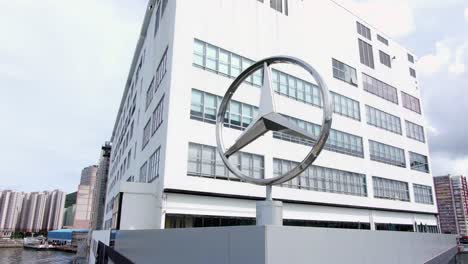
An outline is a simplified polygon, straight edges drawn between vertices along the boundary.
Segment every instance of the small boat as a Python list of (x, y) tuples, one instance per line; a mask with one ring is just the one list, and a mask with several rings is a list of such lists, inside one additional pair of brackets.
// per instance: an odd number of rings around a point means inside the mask
[(54, 247), (53, 245), (49, 245), (46, 238), (42, 236), (37, 236), (39, 237), (28, 237), (24, 238), (23, 245), (24, 248), (28, 248), (32, 249), (41, 250), (53, 249)]

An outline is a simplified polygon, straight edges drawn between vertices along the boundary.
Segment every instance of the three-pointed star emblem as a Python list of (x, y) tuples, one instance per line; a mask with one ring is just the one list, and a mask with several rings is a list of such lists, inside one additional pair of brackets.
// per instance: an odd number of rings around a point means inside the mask
[(263, 84), (261, 88), (261, 92), (258, 116), (253, 121), (239, 137), (236, 141), (224, 154), (227, 157), (229, 157), (269, 131), (275, 131), (288, 133), (290, 135), (302, 137), (306, 139), (312, 140), (316, 139), (311, 133), (291, 122), (284, 116), (276, 112), (276, 109), (274, 97), (274, 93), (271, 78), (271, 69), (267, 63), (264, 63), (263, 70)]

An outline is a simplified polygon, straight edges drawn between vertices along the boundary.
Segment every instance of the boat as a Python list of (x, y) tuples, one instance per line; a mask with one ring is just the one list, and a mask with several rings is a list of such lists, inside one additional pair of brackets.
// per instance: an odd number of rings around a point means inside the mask
[(38, 250), (44, 250), (53, 249), (54, 247), (53, 245), (49, 245), (46, 238), (43, 236), (40, 236), (36, 237), (28, 237), (24, 238), (23, 245), (24, 248), (26, 248)]

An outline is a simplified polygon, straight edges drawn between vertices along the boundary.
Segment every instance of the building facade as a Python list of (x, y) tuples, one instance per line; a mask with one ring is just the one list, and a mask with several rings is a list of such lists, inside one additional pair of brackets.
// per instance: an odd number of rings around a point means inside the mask
[(10, 190), (6, 190), (4, 191), (0, 191), (0, 237), (8, 237), (17, 229), (21, 214), (22, 204), (24, 194), (19, 192), (15, 192)]
[(74, 214), (73, 229), (90, 229), (92, 206), (94, 194), (94, 189), (96, 181), (96, 176), (98, 168), (97, 165), (93, 165), (87, 167), (82, 170), (80, 182), (77, 193), (75, 215)]
[(74, 220), (76, 209), (76, 204), (73, 204), (65, 208), (63, 218), (63, 228), (68, 229), (74, 228), (73, 227)]
[(5, 236), (9, 236), (13, 231), (28, 232), (38, 232), (58, 229), (62, 227), (62, 221), (64, 209), (65, 197), (65, 193), (59, 190), (28, 193), (10, 191), (0, 191), (0, 230)]
[(457, 234), (461, 236), (468, 236), (468, 190), (466, 178), (463, 176), (455, 176), (448, 175), (444, 176), (440, 176), (434, 177), (434, 185), (439, 215), (440, 229), (442, 233), (453, 234)]
[[(324, 150), (316, 161), (299, 177), (283, 185), (273, 187), (273, 198), (284, 202), (284, 224), (297, 225), (385, 230), (418, 231), (417, 225), (423, 225), (428, 232), (437, 232), (437, 207), (434, 200), (432, 175), (429, 169), (429, 156), (414, 55), (380, 31), (331, 0), (303, 1), (296, 0), (250, 1), (227, 0), (185, 1), (153, 1), (149, 2), (112, 135), (111, 163), (106, 195), (105, 228), (140, 229), (255, 224), (255, 202), (265, 197), (265, 188), (241, 182), (227, 171), (215, 149), (215, 119), (221, 98), (235, 77), (255, 61), (275, 55), (287, 55), (297, 57), (311, 64), (321, 75), (331, 91), (334, 110), (332, 130)], [(320, 132), (322, 105), (320, 92), (312, 78), (302, 70), (291, 66), (274, 65), (272, 75), (277, 110), (298, 125), (316, 135)], [(314, 142), (283, 133), (267, 133), (231, 158), (245, 174), (255, 177), (272, 177), (286, 172), (304, 158)], [(249, 77), (233, 96), (225, 120), (224, 136), (227, 143), (232, 143), (256, 116), (263, 76), (260, 71)]]
[(103, 220), (106, 195), (107, 177), (108, 179), (110, 157), (111, 153), (111, 146), (110, 142), (106, 142), (104, 146), (102, 146), (99, 162), (98, 169), (96, 176), (96, 180), (94, 190), (94, 195), (92, 207), (91, 218), (91, 223), (90, 230), (101, 230), (103, 227)]

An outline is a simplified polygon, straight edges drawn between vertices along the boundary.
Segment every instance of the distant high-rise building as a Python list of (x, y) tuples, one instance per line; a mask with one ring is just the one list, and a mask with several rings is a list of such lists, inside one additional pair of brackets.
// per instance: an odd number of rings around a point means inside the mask
[(6, 236), (10, 236), (12, 232), (16, 230), (17, 225), (20, 218), (20, 214), (22, 206), (22, 201), (24, 194), (19, 192), (15, 192), (8, 190), (4, 191), (0, 191), (0, 237)]
[(43, 230), (56, 230), (62, 228), (62, 221), (63, 217), (65, 200), (66, 196), (64, 192), (56, 190), (48, 193), (44, 215)]
[(438, 209), (439, 213), (440, 228), (442, 233), (457, 234), (461, 236), (468, 236), (468, 224), (467, 220), (468, 216), (468, 190), (466, 178), (463, 176), (455, 176), (447, 175), (443, 176), (434, 177), (434, 183)]
[(72, 192), (74, 193), (70, 193), (66, 195), (65, 202), (65, 208), (67, 208), (72, 205), (76, 204), (77, 192)]
[(91, 230), (98, 230), (102, 229), (103, 225), (104, 208), (105, 206), (106, 193), (107, 179), (109, 170), (109, 166), (111, 150), (111, 146), (110, 142), (106, 142), (102, 148), (98, 168), (94, 190), (94, 197), (92, 206), (91, 219)]
[(80, 183), (78, 187), (75, 216), (74, 219), (73, 228), (86, 229), (90, 228), (91, 213), (93, 197), (93, 193), (96, 179), (97, 169), (98, 169), (97, 165), (93, 165), (83, 169), (82, 171)]
[(65, 208), (63, 218), (63, 227), (67, 229), (69, 229), (73, 227), (75, 214), (76, 210), (76, 204), (73, 204)]
[(29, 193), (17, 192), (6, 190), (8, 191), (0, 191), (0, 235), (9, 236), (13, 231), (33, 232), (46, 231), (62, 228), (63, 207), (65, 202), (65, 193), (59, 190)]

